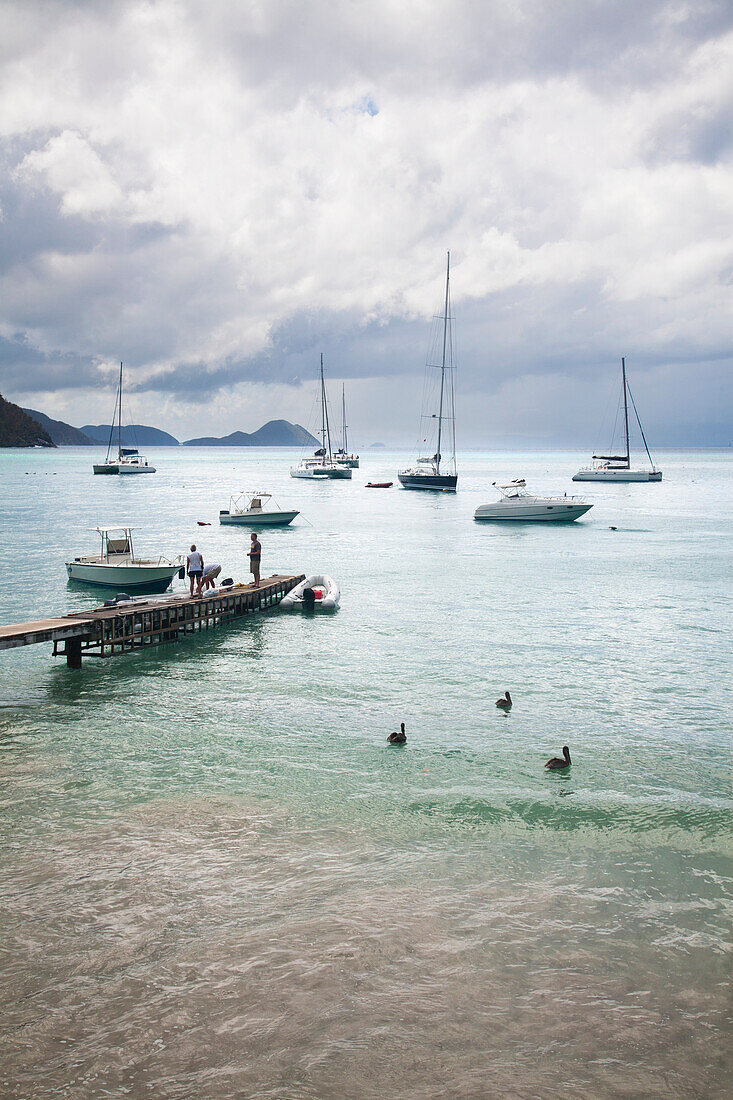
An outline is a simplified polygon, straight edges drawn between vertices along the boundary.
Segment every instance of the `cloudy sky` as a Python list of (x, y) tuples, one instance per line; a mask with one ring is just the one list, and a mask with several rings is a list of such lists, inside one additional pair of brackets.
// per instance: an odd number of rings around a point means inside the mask
[(7, 398), (77, 424), (110, 420), (116, 364), (124, 359), (135, 417), (184, 437), (254, 429), (270, 417), (307, 420), (320, 351), (333, 382), (346, 380), (355, 442), (411, 443), (415, 439), (431, 319), (440, 306), (446, 251), (451, 249), (457, 354), (458, 436), (463, 445), (598, 444), (616, 398), (620, 357), (623, 353), (649, 436), (660, 444), (729, 443), (733, 437), (733, 4), (726, 0), (228, 0), (0, 0), (0, 389)]

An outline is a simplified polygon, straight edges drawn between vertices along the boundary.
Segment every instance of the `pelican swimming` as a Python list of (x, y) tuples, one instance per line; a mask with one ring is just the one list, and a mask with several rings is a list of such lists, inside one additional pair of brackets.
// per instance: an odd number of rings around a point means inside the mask
[(392, 744), (405, 744), (407, 740), (404, 721), (400, 725), (400, 731), (394, 731), (389, 734), (387, 738), (387, 741)]
[(563, 758), (555, 757), (549, 759), (545, 765), (545, 768), (551, 770), (562, 770), (568, 768), (571, 764), (570, 752), (568, 746), (562, 746)]
[(513, 704), (509, 691), (507, 689), (504, 696), (496, 701), (495, 705), (499, 708), (505, 710), (510, 710)]

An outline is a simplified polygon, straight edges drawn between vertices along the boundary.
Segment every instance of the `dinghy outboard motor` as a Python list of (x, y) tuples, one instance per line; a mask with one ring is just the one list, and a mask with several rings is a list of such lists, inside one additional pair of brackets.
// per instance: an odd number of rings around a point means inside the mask
[(186, 579), (185, 578), (185, 566), (181, 566), (179, 569), (178, 574), (178, 578), (182, 580)]
[(305, 587), (302, 595), (303, 605), (306, 610), (314, 610), (315, 606), (315, 593), (312, 587)]

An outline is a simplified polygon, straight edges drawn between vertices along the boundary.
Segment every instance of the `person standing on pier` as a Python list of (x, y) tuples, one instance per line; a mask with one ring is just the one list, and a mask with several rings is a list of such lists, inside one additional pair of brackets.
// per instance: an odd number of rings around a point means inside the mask
[(256, 532), (251, 533), (251, 547), (248, 555), (250, 558), (250, 568), (253, 578), (252, 587), (258, 588), (260, 584), (261, 545)]
[(202, 554), (196, 550), (196, 544), (192, 544), (187, 559), (187, 566), (190, 583), (190, 596), (194, 597), (194, 583), (197, 587), (197, 595), (201, 595), (202, 589), (202, 578), (204, 566), (204, 562)]

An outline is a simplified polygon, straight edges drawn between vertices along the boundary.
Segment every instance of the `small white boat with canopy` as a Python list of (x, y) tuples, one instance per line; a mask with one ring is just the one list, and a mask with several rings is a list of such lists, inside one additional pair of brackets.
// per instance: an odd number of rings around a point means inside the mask
[(506, 484), (492, 483), (501, 495), (501, 499), (493, 504), (480, 505), (475, 511), (474, 518), (481, 521), (548, 522), (565, 522), (574, 520), (585, 514), (593, 505), (576, 496), (540, 497), (526, 492), (526, 483), (524, 479), (516, 479)]
[(219, 517), (220, 525), (237, 525), (253, 527), (264, 526), (284, 526), (289, 524), (300, 514), (298, 510), (283, 510), (275, 501), (271, 494), (266, 492), (250, 492), (244, 491), (231, 496), (229, 510), (220, 510)]
[[(654, 466), (633, 396), (628, 385), (624, 358), (622, 358), (622, 389), (625, 454), (592, 455), (592, 465), (578, 471), (573, 477), (572, 481), (636, 482), (657, 482), (662, 480), (662, 471)], [(641, 467), (632, 468), (630, 457), (629, 415), (628, 401), (631, 397), (631, 403), (650, 465), (648, 469)], [(613, 450), (613, 437), (611, 448)]]
[(161, 556), (156, 559), (135, 557), (132, 536), (133, 528), (121, 526), (101, 526), (93, 528), (101, 538), (101, 550), (99, 554), (75, 558), (65, 563), (69, 580), (91, 585), (112, 588), (117, 591), (129, 593), (153, 593), (166, 591), (176, 573), (182, 574), (185, 564), (181, 556), (171, 559)]

